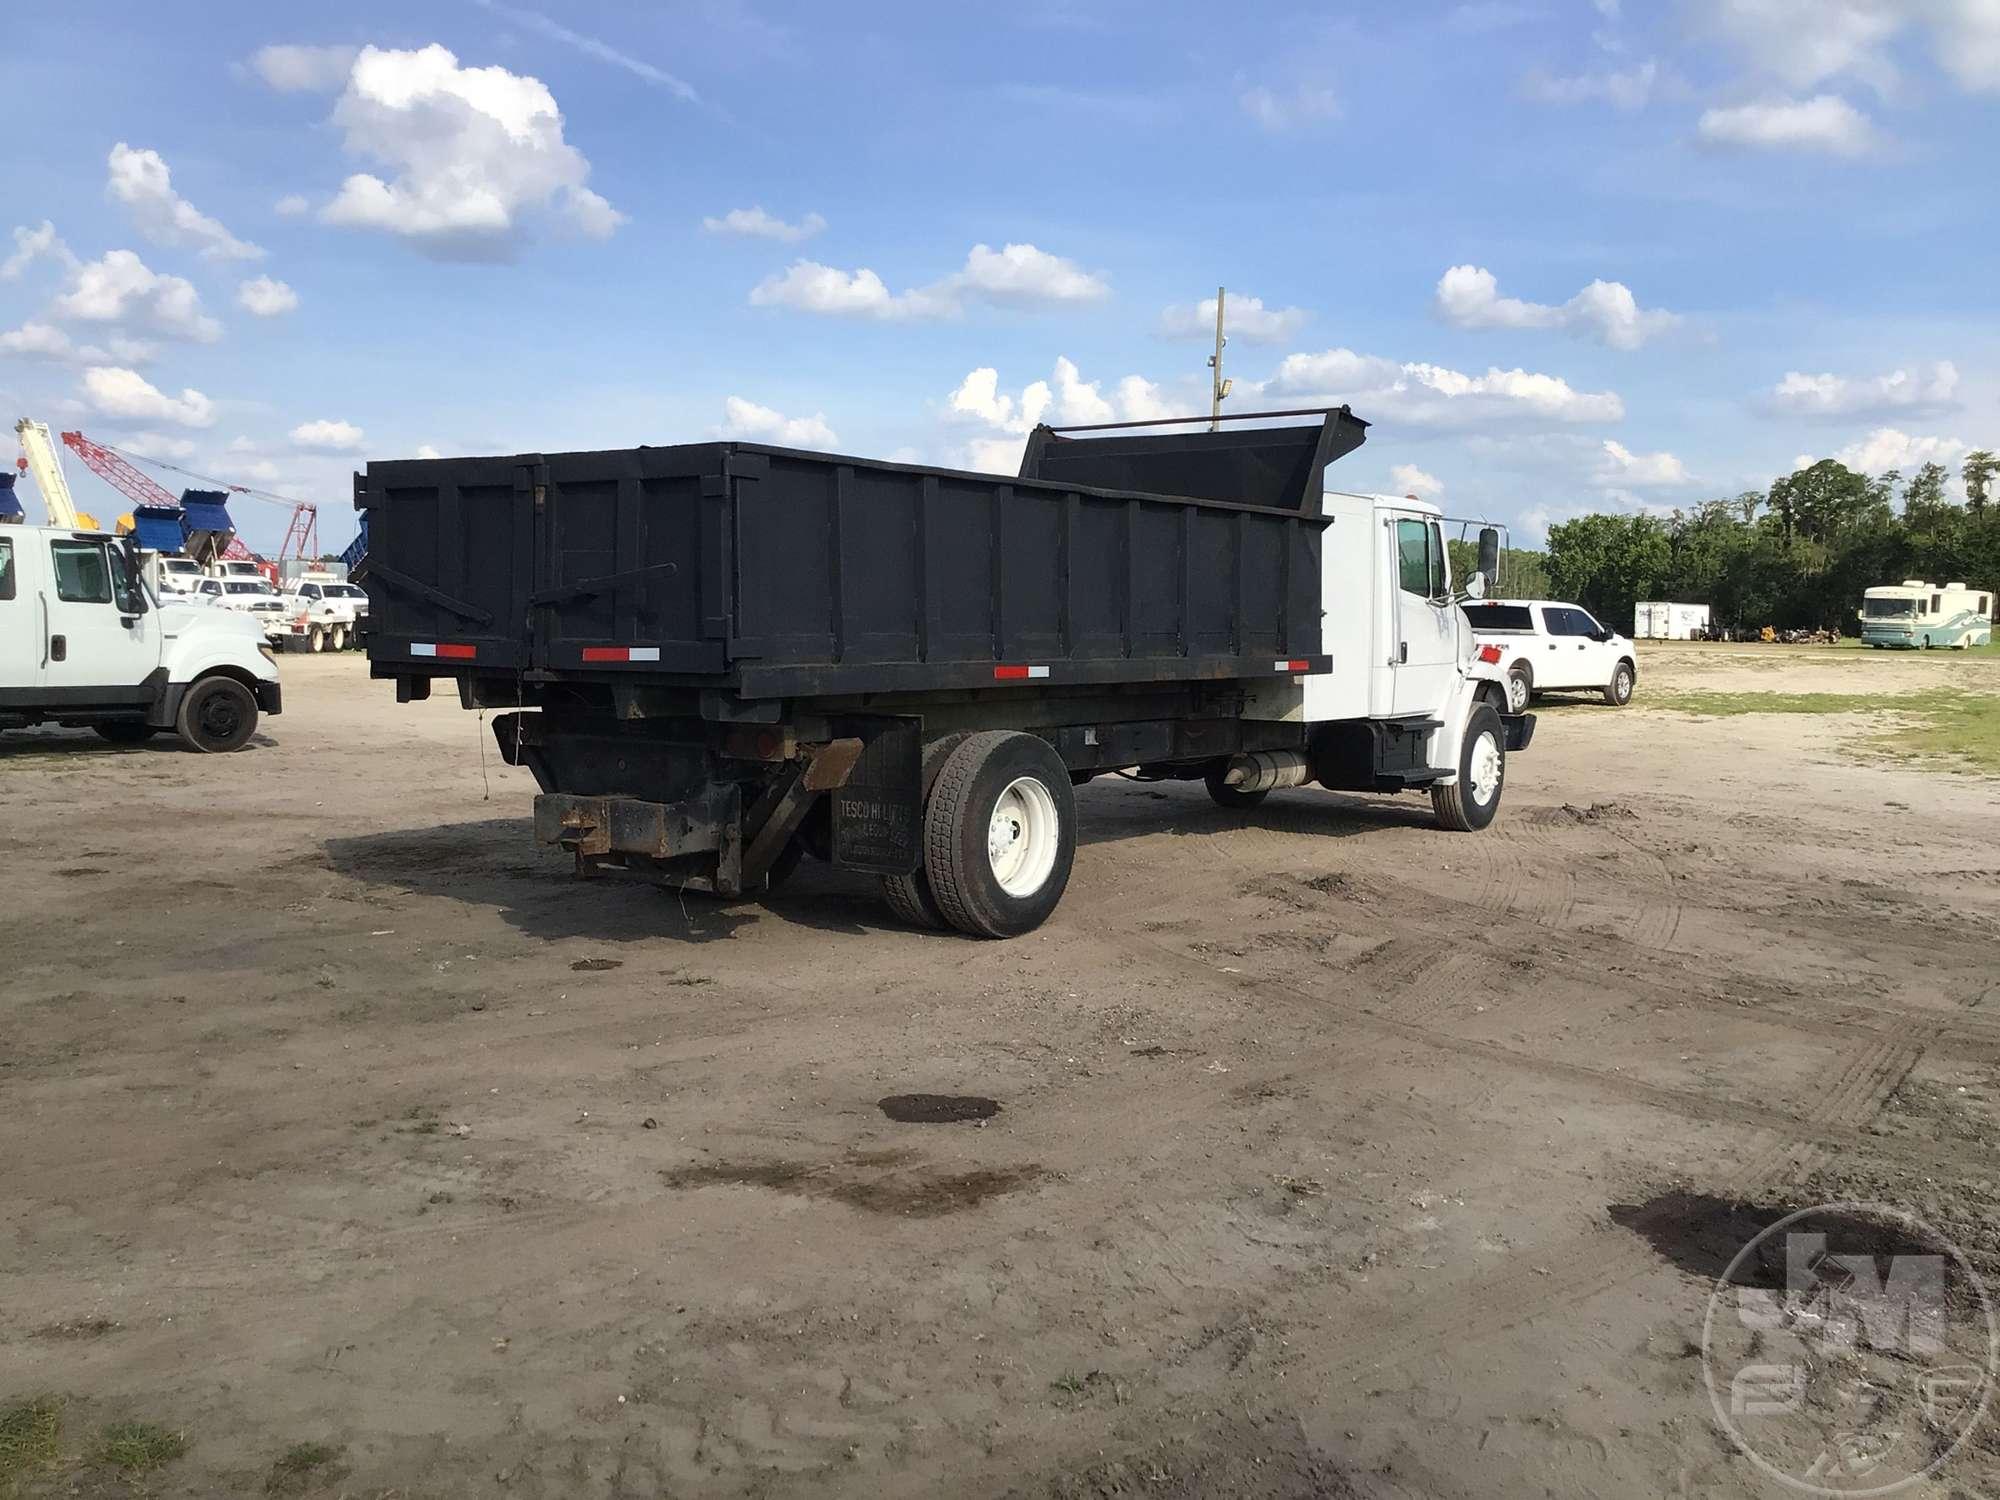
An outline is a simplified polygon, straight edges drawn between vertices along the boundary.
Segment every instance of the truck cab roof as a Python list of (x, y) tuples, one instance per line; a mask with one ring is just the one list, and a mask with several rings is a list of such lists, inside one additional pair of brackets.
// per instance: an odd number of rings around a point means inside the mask
[(1406, 495), (1390, 495), (1375, 493), (1328, 490), (1327, 498), (1350, 502), (1363, 502), (1378, 510), (1418, 514), (1441, 519), (1443, 514), (1441, 506)]

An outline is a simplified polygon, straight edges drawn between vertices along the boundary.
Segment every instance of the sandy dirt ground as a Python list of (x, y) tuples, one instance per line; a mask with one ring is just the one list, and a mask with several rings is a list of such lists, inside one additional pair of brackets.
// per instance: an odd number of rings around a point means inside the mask
[[(1066, 902), (1037, 935), (1002, 945), (898, 929), (867, 881), (811, 863), (768, 905), (722, 906), (635, 886), (578, 883), (529, 837), (530, 778), (497, 763), (479, 720), (448, 697), (400, 708), (357, 658), (286, 658), (286, 712), (233, 758), (51, 731), (0, 735), (0, 1402), (61, 1395), (66, 1463), (26, 1493), (461, 1495), (1571, 1496), (1781, 1494), (1717, 1429), (1697, 1349), (1713, 1277), (1744, 1235), (1792, 1206), (1851, 1196), (1910, 1205), (1988, 1254), (2000, 1219), (1994, 1128), (2000, 1100), (2000, 783), (1857, 755), (1867, 716), (1697, 719), (1645, 709), (1649, 686), (1880, 691), (1948, 682), (2000, 690), (2000, 661), (1721, 647), (1646, 652), (1636, 707), (1553, 707), (1485, 835), (1440, 834), (1423, 803), (1282, 792), (1250, 816), (1217, 811), (1198, 787), (1098, 781), (1079, 793), (1083, 840)], [(185, 1432), (186, 1454), (138, 1482), (89, 1459), (94, 1433), (128, 1419)], [(1990, 1421), (1917, 1496), (2000, 1494), (2000, 1442)], [(985, 1118), (899, 1124), (878, 1101), (918, 1093), (992, 1100)], [(292, 1473), (273, 1463), (309, 1441), (327, 1461)]]

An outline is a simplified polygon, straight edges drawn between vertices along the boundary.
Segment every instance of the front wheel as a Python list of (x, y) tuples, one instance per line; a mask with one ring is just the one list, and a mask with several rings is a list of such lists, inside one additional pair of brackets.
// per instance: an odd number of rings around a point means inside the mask
[(1460, 746), (1457, 780), (1449, 784), (1434, 784), (1430, 791), (1438, 825), (1450, 831), (1475, 831), (1488, 827), (1498, 812), (1505, 772), (1505, 734), (1499, 715), (1487, 703), (1480, 703), (1469, 714)]
[(1074, 799), (1068, 771), (1049, 743), (1035, 736), (1004, 730), (972, 734), (945, 759), (925, 815), (925, 869), (939, 909), (952, 925), (977, 937), (1015, 937), (1035, 929), (1051, 914), (1065, 890), (1074, 859)]
[(258, 705), (250, 689), (230, 677), (205, 677), (191, 686), (183, 698), (177, 716), (177, 728), (182, 739), (195, 750), (207, 753), (223, 753), (240, 749), (254, 733), (258, 720)]
[(1604, 692), (1605, 701), (1612, 706), (1624, 707), (1632, 700), (1635, 679), (1634, 668), (1630, 662), (1621, 660)]

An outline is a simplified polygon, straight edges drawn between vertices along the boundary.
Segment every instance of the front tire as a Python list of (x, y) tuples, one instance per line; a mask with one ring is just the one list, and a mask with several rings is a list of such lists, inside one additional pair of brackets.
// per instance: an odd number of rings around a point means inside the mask
[(1430, 790), (1438, 825), (1450, 831), (1477, 831), (1489, 826), (1498, 812), (1505, 772), (1505, 733), (1500, 717), (1489, 704), (1480, 703), (1469, 714), (1460, 747), (1457, 779), (1450, 784), (1434, 784)]
[(217, 676), (200, 679), (183, 696), (177, 716), (177, 728), (181, 738), (193, 749), (206, 753), (224, 753), (238, 750), (250, 739), (258, 724), (258, 705), (250, 689), (232, 678)]
[(1631, 662), (1622, 659), (1618, 664), (1611, 680), (1604, 690), (1605, 701), (1613, 707), (1624, 707), (1631, 701), (1635, 682), (1635, 670)]
[(1060, 901), (1073, 864), (1075, 811), (1070, 775), (1050, 744), (1035, 736), (1016, 732), (988, 731), (970, 735), (945, 761), (927, 807), (925, 819), (925, 866), (938, 907), (953, 926), (978, 937), (1016, 937), (1040, 926)]

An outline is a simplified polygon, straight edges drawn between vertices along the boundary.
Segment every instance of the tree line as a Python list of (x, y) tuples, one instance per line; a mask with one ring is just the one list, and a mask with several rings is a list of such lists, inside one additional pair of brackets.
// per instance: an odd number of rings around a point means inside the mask
[(1966, 499), (1963, 505), (1948, 497), (1949, 470), (1928, 462), (1907, 478), (1897, 470), (1870, 478), (1826, 459), (1777, 480), (1770, 489), (1702, 503), (1667, 515), (1591, 514), (1550, 528), (1546, 553), (1514, 571), (1502, 566), (1502, 587), (1510, 597), (1541, 597), (1527, 582), (1546, 582), (1547, 596), (1576, 601), (1620, 630), (1631, 628), (1637, 600), (1662, 600), (1709, 605), (1717, 626), (1858, 630), (1856, 615), (1865, 588), (1915, 577), (1931, 582), (1961, 581), (2000, 594), (2000, 505), (1992, 505), (2000, 460), (1984, 449), (1967, 455), (1961, 470)]

